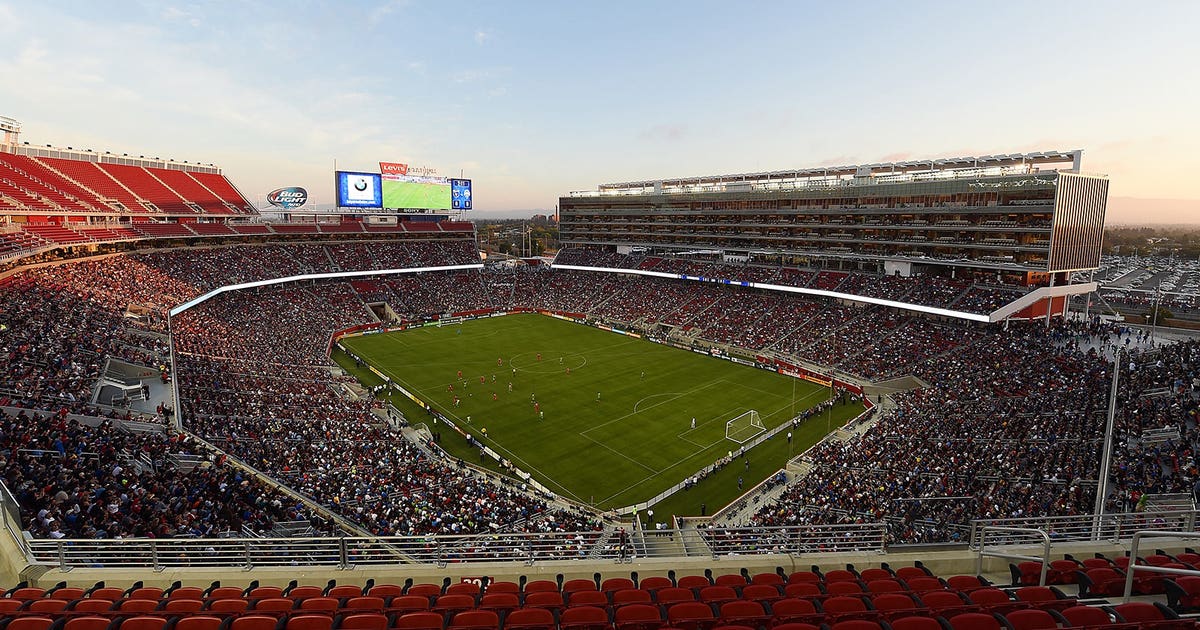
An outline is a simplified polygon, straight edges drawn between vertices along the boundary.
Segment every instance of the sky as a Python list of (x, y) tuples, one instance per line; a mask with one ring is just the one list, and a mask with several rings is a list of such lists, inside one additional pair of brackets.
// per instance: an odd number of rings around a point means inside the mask
[(1083, 170), (1111, 176), (1108, 223), (1200, 223), (1200, 190), (1193, 184), (1200, 166), (1200, 37), (1200, 2), (872, 2), (785, 1), (421, 2), (416, 0), (199, 2), (0, 0), (0, 114), (23, 123), (22, 141), (217, 164), (256, 205), (275, 187), (304, 186), (316, 205), (333, 202), (333, 168), (377, 170), (379, 161), (403, 162), (473, 179), (477, 215), (520, 216), (553, 209), (559, 196), (608, 182), (928, 158), (1083, 148)]

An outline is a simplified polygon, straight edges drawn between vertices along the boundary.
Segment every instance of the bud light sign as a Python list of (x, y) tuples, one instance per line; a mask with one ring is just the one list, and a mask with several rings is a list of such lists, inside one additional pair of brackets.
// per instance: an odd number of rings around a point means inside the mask
[(298, 187), (289, 187), (275, 190), (268, 194), (267, 201), (271, 204), (278, 207), (286, 209), (297, 208), (303, 206), (307, 200), (307, 192), (304, 188)]

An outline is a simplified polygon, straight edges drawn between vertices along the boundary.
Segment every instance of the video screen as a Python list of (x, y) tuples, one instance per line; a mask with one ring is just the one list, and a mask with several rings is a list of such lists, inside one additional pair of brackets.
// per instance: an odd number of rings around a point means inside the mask
[(337, 207), (366, 208), (384, 208), (384, 200), (381, 183), (381, 178), (380, 174), (356, 172), (337, 172), (335, 176)]
[(472, 210), (472, 181), (465, 179), (451, 179), (451, 209), (462, 210)]
[(393, 174), (382, 175), (383, 207), (395, 209), (423, 209), (448, 210), (451, 206), (451, 188), (449, 180), (443, 177), (416, 176)]

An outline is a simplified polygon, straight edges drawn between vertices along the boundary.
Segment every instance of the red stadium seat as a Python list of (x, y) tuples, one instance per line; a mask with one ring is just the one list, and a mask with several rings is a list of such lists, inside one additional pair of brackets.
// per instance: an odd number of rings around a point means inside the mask
[(218, 587), (213, 589), (205, 596), (205, 600), (209, 601), (225, 599), (244, 599), (244, 589), (237, 587)]
[(777, 585), (767, 584), (750, 584), (742, 590), (741, 597), (746, 600), (771, 602), (782, 599), (783, 595), (781, 594)]
[(772, 605), (772, 626), (776, 627), (782, 625), (795, 623), (814, 624), (821, 624), (824, 620), (824, 615), (819, 612), (812, 601), (803, 599), (784, 599), (776, 602)]
[(421, 584), (415, 584), (410, 587), (405, 592), (406, 595), (418, 595), (428, 597), (438, 597), (442, 595), (442, 587), (438, 585), (423, 583)]
[(378, 584), (370, 587), (366, 593), (367, 596), (387, 598), (392, 598), (404, 595), (404, 591), (402, 586), (393, 584)]
[(877, 622), (872, 620), (851, 620), (839, 621), (832, 624), (831, 630), (883, 630), (882, 626)]
[(468, 610), (454, 614), (448, 626), (448, 630), (499, 630), (499, 617), (496, 612), (485, 610)]
[(480, 585), (474, 582), (459, 582), (448, 586), (445, 591), (446, 594), (454, 594), (469, 595), (477, 598), (481, 591)]
[(535, 608), (545, 608), (556, 612), (561, 611), (565, 608), (565, 603), (561, 593), (556, 592), (535, 592), (526, 594), (524, 602), (524, 607)]
[(552, 581), (546, 580), (535, 580), (527, 583), (524, 588), (524, 592), (527, 594), (538, 592), (560, 592), (558, 584)]
[(108, 630), (109, 626), (113, 623), (113, 620), (107, 617), (95, 616), (82, 616), (80, 617), (68, 618), (63, 626), (63, 630)]
[(486, 588), (486, 593), (492, 594), (501, 593), (521, 594), (520, 585), (514, 582), (508, 581), (492, 581), (494, 582), (489, 582)]
[(363, 588), (351, 585), (338, 585), (327, 590), (323, 595), (341, 600), (339, 599), (346, 599), (358, 597), (363, 595)]
[(48, 630), (56, 621), (49, 617), (37, 617), (31, 616), (29, 617), (20, 617), (12, 619), (5, 627), (5, 630)]
[(677, 581), (678, 587), (688, 589), (700, 589), (712, 585), (712, 582), (706, 577), (702, 575), (687, 575), (680, 577)]
[(428, 611), (431, 606), (431, 601), (428, 597), (417, 595), (402, 595), (393, 598), (388, 602), (387, 607), (389, 611), (403, 614), (410, 612)]
[(699, 589), (698, 600), (709, 604), (718, 605), (725, 602), (732, 601), (740, 599), (739, 594), (732, 588), (727, 586), (714, 585)]
[(327, 597), (312, 597), (304, 599), (298, 600), (298, 610), (308, 612), (324, 612), (332, 615), (339, 609), (340, 605), (338, 599)]
[(865, 592), (862, 585), (856, 581), (842, 581), (838, 582), (827, 583), (825, 586), (827, 594), (833, 596), (858, 595)]
[(1058, 626), (1056, 619), (1047, 612), (1043, 610), (1035, 609), (1022, 609), (1018, 610), (1013, 610), (1004, 616), (1013, 630), (1055, 630)]
[(781, 586), (787, 582), (779, 573), (759, 573), (753, 575), (751, 578), (751, 585), (764, 585)]
[(937, 618), (921, 616), (907, 616), (891, 620), (890, 623), (892, 630), (943, 630), (942, 626)]
[(197, 615), (179, 617), (172, 630), (220, 630), (222, 623), (222, 619), (217, 617)]
[(296, 601), (289, 598), (275, 597), (271, 598), (261, 599), (254, 602), (252, 610), (258, 614), (270, 614), (278, 616), (291, 611), (296, 607)]
[(397, 616), (393, 622), (392, 627), (398, 630), (443, 630), (444, 622), (444, 618), (441, 614), (433, 612), (415, 612)]
[[(380, 597), (363, 596), (359, 596), (351, 597), (341, 602), (339, 608), (339, 612), (348, 613), (352, 612), (357, 613), (380, 613), (384, 612), (386, 603), (384, 599)], [(469, 602), (466, 607), (474, 607), (474, 600), (468, 596), (462, 596), (466, 597)], [(460, 597), (458, 596), (443, 596), (446, 597)]]
[(828, 620), (834, 622), (855, 619), (874, 619), (878, 616), (876, 612), (869, 610), (865, 602), (858, 597), (846, 596), (836, 596), (826, 599), (822, 604), (822, 609)]
[[(631, 604), (618, 608), (614, 613), (614, 623), (616, 630), (658, 630), (665, 624), (657, 607), (638, 604)], [(599, 610), (597, 609), (579, 608), (570, 610)], [(560, 626), (563, 620), (560, 616)], [(567, 630), (564, 625), (563, 630)]]
[(124, 590), (114, 587), (101, 587), (90, 592), (87, 596), (90, 599), (103, 599), (113, 601), (117, 601), (125, 598)]
[[(593, 607), (579, 607), (565, 610), (560, 614), (558, 619), (561, 630), (607, 630), (612, 627), (607, 611)], [(653, 611), (657, 616), (657, 609), (652, 606), (647, 606)]]
[(556, 630), (555, 616), (547, 609), (535, 608), (516, 609), (506, 615), (504, 622), (504, 630)]
[(819, 574), (810, 571), (798, 571), (790, 574), (787, 581), (788, 584), (804, 583), (819, 584), (824, 582)]
[(862, 570), (859, 574), (859, 580), (868, 584), (873, 581), (886, 580), (894, 580), (896, 576), (891, 572), (885, 569), (879, 568), (869, 568)]
[(1070, 627), (1081, 627), (1104, 626), (1115, 624), (1109, 613), (1103, 609), (1095, 606), (1078, 605), (1060, 611), (1060, 614)]
[(700, 602), (682, 602), (671, 606), (667, 611), (667, 619), (670, 626), (682, 630), (711, 630), (716, 624), (717, 620), (712, 609), (708, 604)]
[(70, 610), (79, 613), (88, 613), (99, 614), (113, 611), (115, 606), (115, 602), (103, 599), (89, 599), (78, 600), (72, 603)]
[(498, 592), (496, 593), (488, 592), (481, 597), (477, 607), (482, 610), (491, 610), (499, 613), (512, 611), (521, 607), (520, 599), (518, 595), (514, 593), (508, 593)]
[(246, 593), (245, 597), (250, 600), (257, 600), (283, 597), (283, 588), (274, 586), (259, 586), (251, 589)]
[(885, 593), (876, 595), (871, 598), (871, 606), (889, 620), (894, 620), (902, 617), (927, 614), (928, 610), (921, 606), (907, 593)]
[[(204, 605), (203, 601), (196, 599), (170, 599), (160, 603), (151, 600), (127, 600), (121, 603), (120, 610), (125, 611), (127, 606), (131, 606), (130, 610), (137, 612), (149, 612), (156, 609), (169, 613), (182, 614), (197, 613), (203, 609)], [(132, 607), (137, 601), (146, 602), (140, 606)]]
[(257, 615), (245, 615), (247, 616), (233, 617), (228, 626), (228, 630), (276, 630), (280, 624), (281, 620), (271, 616)]
[(600, 591), (607, 593), (612, 593), (616, 591), (638, 588), (631, 578), (619, 577), (621, 578), (608, 578), (602, 581)]
[(608, 606), (609, 602), (607, 594), (599, 591), (590, 590), (582, 590), (569, 593), (569, 597), (565, 600), (568, 607), (589, 606), (604, 608)]
[(241, 613), (246, 611), (250, 605), (248, 601), (240, 599), (219, 599), (206, 602), (202, 610), (216, 614), (224, 615)]
[(386, 630), (389, 626), (387, 616), (382, 614), (368, 613), (358, 613), (339, 616), (335, 623), (336, 623), (338, 630)]
[(30, 600), (25, 603), (23, 610), (35, 614), (44, 614), (48, 615), (65, 611), (70, 603), (64, 600), (53, 598), (41, 598), (43, 599)]
[(997, 619), (991, 614), (979, 613), (964, 613), (947, 619), (948, 624), (952, 630), (1003, 630), (1003, 627)]
[(935, 577), (915, 577), (911, 578), (906, 578), (905, 582), (911, 592), (920, 593), (933, 591), (946, 590), (947, 586), (939, 579)]
[(896, 593), (909, 591), (905, 585), (894, 579), (878, 579), (867, 582), (867, 591), (871, 593)]
[(126, 618), (122, 620), (119, 626), (119, 630), (164, 630), (169, 621), (167, 618), (155, 616), (144, 616), (146, 615)]
[(598, 590), (594, 581), (585, 579), (572, 579), (565, 582), (562, 587), (562, 592), (568, 594), (581, 591), (594, 591)]
[(669, 605), (675, 603), (689, 601), (696, 601), (697, 598), (695, 592), (689, 589), (674, 587), (657, 590), (655, 594), (655, 599), (658, 604), (663, 605)]
[(790, 598), (803, 598), (816, 599), (823, 598), (824, 594), (821, 590), (819, 585), (815, 583), (801, 582), (787, 584), (784, 588), (784, 596)]
[(901, 567), (895, 570), (897, 579), (907, 581), (915, 578), (934, 577), (925, 567), (912, 566), (910, 567)]
[(959, 593), (952, 591), (932, 591), (918, 595), (922, 604), (932, 612), (930, 613), (947, 619), (960, 614), (979, 611), (979, 607), (965, 601)]
[(333, 618), (326, 615), (295, 615), (288, 618), (283, 630), (332, 630)]
[(662, 576), (649, 576), (651, 577), (642, 578), (638, 584), (638, 588), (649, 592), (654, 592), (664, 588), (675, 587), (669, 578)]
[(1045, 586), (1028, 586), (1017, 589), (1013, 594), (1016, 600), (1041, 609), (1052, 609), (1061, 610), (1076, 605), (1077, 599), (1066, 596), (1055, 587)]
[(722, 586), (731, 587), (737, 589), (743, 587), (748, 584), (748, 583), (745, 577), (739, 574), (724, 574), (715, 577), (713, 583), (718, 586)]
[(652, 597), (650, 592), (639, 589), (626, 589), (612, 593), (612, 606), (615, 607), (634, 603), (647, 604), (652, 604)]
[(984, 612), (1003, 615), (1012, 610), (1028, 607), (1021, 603), (1015, 602), (1007, 592), (994, 588), (985, 588), (972, 591), (966, 594), (971, 602), (981, 607)]
[(731, 601), (721, 605), (719, 611), (719, 623), (723, 625), (737, 625), (755, 628), (766, 626), (771, 619), (771, 615), (767, 612), (761, 604), (755, 601)]

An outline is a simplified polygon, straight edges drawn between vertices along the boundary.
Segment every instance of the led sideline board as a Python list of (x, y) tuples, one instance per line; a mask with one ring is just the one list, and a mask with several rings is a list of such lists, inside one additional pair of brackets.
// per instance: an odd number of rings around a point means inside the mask
[(451, 209), (460, 210), (472, 210), (472, 181), (468, 179), (451, 179)]
[(383, 208), (383, 199), (380, 174), (357, 172), (348, 172), (338, 171), (335, 175), (337, 207), (364, 208)]
[(381, 176), (382, 182), (382, 207), (396, 209), (420, 209), (449, 210), (451, 206), (451, 182), (445, 177), (408, 175), (388, 173)]

